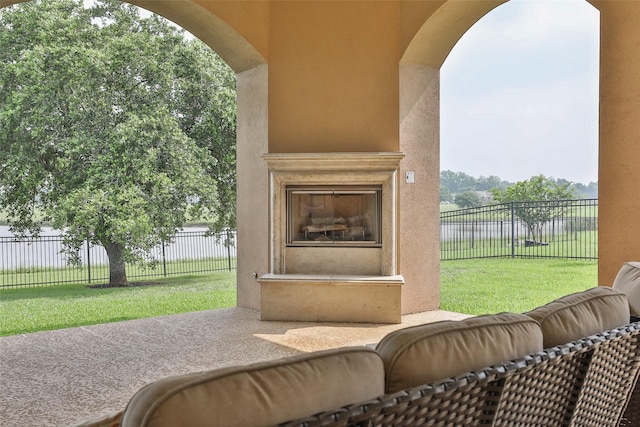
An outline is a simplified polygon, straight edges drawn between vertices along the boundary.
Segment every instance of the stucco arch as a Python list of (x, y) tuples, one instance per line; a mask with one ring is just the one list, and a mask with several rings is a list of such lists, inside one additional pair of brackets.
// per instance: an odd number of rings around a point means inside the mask
[(417, 32), (404, 52), (401, 59), (401, 64), (411, 64), (415, 66), (424, 66), (439, 69), (450, 52), (462, 35), (487, 13), (508, 0), (485, 0), (469, 2), (448, 1), (443, 4), (428, 18)]
[[(238, 32), (214, 13), (191, 0), (122, 0), (128, 3), (138, 6), (162, 16), (181, 26), (212, 48), (237, 74), (267, 62), (262, 55)], [(14, 4), (30, 0), (0, 0), (0, 8)]]
[(399, 222), (399, 247), (400, 273), (404, 276), (406, 284), (402, 294), (402, 313), (408, 313), (439, 308), (439, 203), (440, 147), (440, 68), (452, 48), (467, 30), (489, 11), (501, 4), (505, 0), (491, 0), (474, 2), (447, 1), (426, 16), (413, 35), (401, 55), (399, 67), (399, 118), (400, 122), (399, 151), (405, 153), (405, 158), (401, 166), (401, 177), (407, 172), (414, 172), (417, 184), (400, 186)]
[(179, 1), (173, 0), (129, 0), (128, 2), (163, 16), (184, 28), (209, 46), (237, 73), (253, 68), (266, 62), (260, 53), (243, 37), (233, 28), (211, 11), (190, 0), (183, 0)]

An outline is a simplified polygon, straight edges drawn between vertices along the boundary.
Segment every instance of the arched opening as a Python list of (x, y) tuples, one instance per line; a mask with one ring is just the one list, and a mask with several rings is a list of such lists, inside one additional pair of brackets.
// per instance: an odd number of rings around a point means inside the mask
[[(210, 11), (192, 0), (170, 1), (138, 0), (123, 1), (140, 7), (162, 16), (180, 26), (204, 42), (223, 58), (237, 74), (266, 63), (262, 55), (235, 30), (223, 20)], [(0, 8), (19, 3), (30, 0), (0, 0)]]
[(556, 2), (511, 1), (496, 8), (481, 19), (462, 36), (444, 62), (441, 69), (441, 170), (462, 172), (476, 178), (494, 176), (508, 182), (522, 181), (539, 174), (586, 185), (597, 180), (598, 132), (599, 12), (586, 1)]
[[(163, 16), (179, 25), (202, 40), (217, 52), (233, 69), (237, 74), (238, 82), (237, 88), (238, 120), (237, 142), (238, 146), (237, 163), (238, 169), (255, 170), (253, 154), (266, 152), (266, 66), (261, 66), (266, 62), (255, 48), (235, 30), (212, 12), (191, 1), (171, 2), (140, 1), (131, 3)], [(239, 194), (253, 186), (250, 171), (243, 176), (250, 176), (237, 185)], [(239, 304), (256, 307), (255, 297), (248, 296), (240, 292)], [(11, 0), (0, 2), (0, 8), (20, 2)], [(251, 234), (240, 232), (238, 238), (242, 242), (242, 234)], [(242, 206), (242, 201), (238, 204)], [(241, 242), (238, 246), (243, 246)]]
[[(572, 286), (590, 287), (597, 285), (596, 266), (598, 251), (598, 200), (583, 200), (572, 203), (575, 217), (561, 211), (547, 211), (549, 218), (537, 224), (538, 232), (532, 232), (532, 209), (512, 215), (505, 223), (492, 222), (501, 206), (490, 207), (493, 187), (504, 188), (518, 182), (541, 178), (559, 184), (572, 183), (576, 194), (565, 198), (598, 199), (598, 156), (600, 23), (598, 10), (586, 1), (556, 2), (511, 1), (497, 7), (481, 19), (462, 36), (441, 66), (441, 167), (441, 201), (448, 193), (450, 202), (460, 201), (460, 206), (441, 205), (442, 210), (476, 207), (467, 217), (460, 211), (443, 214), (441, 228), (441, 284), (443, 292), (457, 285), (450, 273), (462, 258), (505, 257), (519, 258), (515, 263), (504, 264), (505, 276), (531, 263), (544, 271), (550, 258), (591, 259), (585, 263), (558, 263), (564, 272), (580, 266), (581, 281)], [(522, 271), (518, 276), (523, 289), (539, 289), (548, 281)], [(517, 311), (517, 304), (532, 294), (510, 298), (504, 310)], [(472, 305), (447, 303), (445, 309), (473, 312)], [(570, 232), (568, 224), (572, 221), (581, 221), (580, 231)], [(537, 204), (540, 213), (551, 205)], [(534, 186), (528, 186), (532, 200), (536, 191)], [(497, 272), (500, 267), (490, 264), (490, 269)], [(469, 280), (470, 293), (476, 282)], [(479, 291), (487, 285), (478, 285)], [(580, 290), (573, 288), (566, 293)]]
[[(402, 186), (400, 199), (401, 225), (400, 251), (401, 265), (412, 265), (411, 271), (401, 271), (408, 283), (416, 282), (429, 284), (413, 289), (407, 285), (403, 291), (403, 313), (419, 308), (439, 308), (439, 255), (439, 225), (433, 219), (439, 217), (439, 192), (440, 152), (443, 135), (441, 117), (443, 113), (441, 86), (442, 80), (442, 66), (454, 46), (475, 23), (505, 1), (493, 2), (478, 2), (461, 4), (457, 2), (447, 2), (428, 18), (410, 42), (402, 57), (400, 65), (400, 150), (407, 154), (402, 169), (422, 174), (430, 184), (427, 191), (417, 186)], [(411, 237), (416, 230), (433, 237), (429, 242)], [(411, 217), (411, 224), (407, 224), (402, 218)], [(586, 2), (583, 7), (591, 7)]]

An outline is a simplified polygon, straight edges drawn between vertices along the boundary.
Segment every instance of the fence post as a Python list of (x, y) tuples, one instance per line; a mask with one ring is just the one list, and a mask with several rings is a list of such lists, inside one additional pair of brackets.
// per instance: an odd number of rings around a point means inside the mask
[(511, 257), (515, 259), (515, 202), (511, 202)]
[(227, 229), (226, 234), (226, 238), (225, 240), (227, 248), (228, 262), (228, 270), (231, 271), (232, 271), (231, 260), (231, 253), (230, 246), (231, 246), (229, 238), (229, 232)]
[(163, 239), (162, 244), (162, 250), (163, 268), (163, 273), (164, 277), (167, 277), (167, 267), (166, 262), (165, 247), (165, 243), (166, 243)]
[(90, 246), (88, 238), (86, 241), (87, 249), (87, 260), (88, 280), (89, 285), (91, 282), (91, 273), (90, 254)]
[(472, 250), (475, 249), (475, 235), (476, 221), (473, 221), (472, 223), (471, 236), (471, 248)]

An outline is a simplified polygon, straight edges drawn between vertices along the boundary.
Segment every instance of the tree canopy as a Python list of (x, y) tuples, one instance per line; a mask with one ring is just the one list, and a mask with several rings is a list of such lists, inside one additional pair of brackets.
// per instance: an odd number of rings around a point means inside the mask
[(566, 181), (558, 183), (543, 175), (538, 175), (527, 180), (518, 182), (503, 189), (495, 188), (491, 190), (494, 200), (500, 203), (531, 201), (542, 201), (570, 199), (575, 198), (575, 190), (571, 182)]
[(235, 75), (218, 56), (200, 41), (185, 37), (185, 32), (157, 15), (142, 16), (136, 7), (121, 2), (108, 0), (96, 1), (85, 9), (82, 0), (36, 0), (0, 10), (0, 208), (7, 213), (13, 231), (20, 235), (37, 234), (46, 220), (64, 232), (64, 248), (70, 262), (80, 263), (78, 252), (84, 241), (105, 247), (110, 263), (110, 283), (114, 285), (127, 283), (125, 263), (151, 261), (151, 249), (164, 240), (169, 240), (188, 219), (213, 218), (215, 229), (235, 226), (235, 140), (236, 124)]
[(469, 208), (482, 206), (483, 202), (481, 198), (476, 191), (468, 190), (463, 192), (456, 195), (454, 200), (457, 206), (461, 208)]
[[(487, 177), (482, 176), (475, 178), (463, 172), (455, 172), (448, 170), (440, 172), (440, 182), (441, 202), (447, 201), (452, 202), (456, 194), (471, 190), (478, 191), (487, 191), (495, 189), (503, 189), (514, 184), (513, 182), (509, 182), (492, 175)], [(598, 182), (591, 182), (588, 184), (572, 183), (573, 187), (576, 191), (575, 196), (581, 198), (598, 198)], [(570, 183), (567, 179), (560, 179), (547, 178), (558, 185), (562, 185)]]
[(463, 172), (455, 172), (446, 170), (440, 172), (440, 182), (442, 187), (446, 187), (451, 193), (460, 193), (471, 190), (478, 191), (487, 191), (493, 188), (504, 188), (509, 184), (496, 176), (483, 177), (475, 178)]
[(567, 208), (567, 200), (575, 198), (575, 190), (572, 184), (566, 181), (560, 184), (542, 175), (538, 175), (527, 180), (518, 182), (504, 189), (493, 189), (491, 192), (496, 203), (511, 203), (514, 214), (526, 224), (530, 233), (535, 239), (541, 235), (543, 225), (552, 219), (564, 213)]

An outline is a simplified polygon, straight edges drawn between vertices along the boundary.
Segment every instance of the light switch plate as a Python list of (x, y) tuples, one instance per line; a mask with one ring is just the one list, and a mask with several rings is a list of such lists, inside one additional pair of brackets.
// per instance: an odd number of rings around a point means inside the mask
[(414, 173), (413, 171), (407, 171), (406, 174), (406, 180), (405, 178), (406, 183), (413, 183), (415, 182)]

